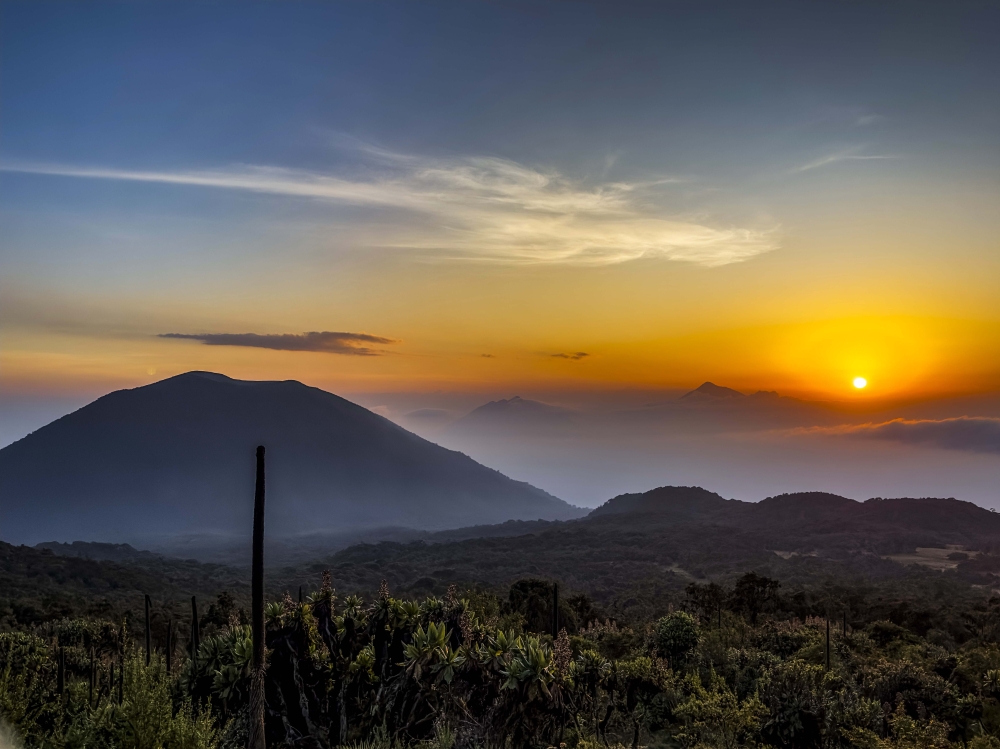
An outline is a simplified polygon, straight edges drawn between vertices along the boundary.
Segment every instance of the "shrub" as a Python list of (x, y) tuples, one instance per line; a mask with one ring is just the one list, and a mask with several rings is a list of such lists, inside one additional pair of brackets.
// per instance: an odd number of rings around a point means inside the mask
[(698, 645), (699, 635), (697, 622), (691, 615), (685, 612), (677, 611), (659, 619), (656, 624), (655, 633), (656, 650), (660, 656), (669, 659), (673, 667), (682, 668), (687, 662), (692, 652)]

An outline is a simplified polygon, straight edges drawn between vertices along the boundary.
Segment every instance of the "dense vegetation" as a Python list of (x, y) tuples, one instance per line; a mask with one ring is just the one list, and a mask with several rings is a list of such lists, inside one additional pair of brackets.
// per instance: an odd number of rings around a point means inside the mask
[(144, 594), (153, 597), (165, 617), (173, 610), (179, 619), (190, 595), (213, 596), (226, 589), (240, 601), (249, 588), (246, 577), (240, 570), (219, 565), (165, 558), (146, 553), (124, 553), (120, 549), (114, 561), (107, 558), (109, 544), (89, 544), (88, 553), (99, 558), (58, 555), (51, 550), (12, 545), (0, 542), (0, 629), (24, 629), (65, 617), (80, 616), (119, 620), (133, 617), (141, 607)]
[[(417, 600), (392, 596), (385, 585), (367, 601), (356, 595), (337, 597), (327, 574), (318, 590), (298, 601), (287, 595), (267, 605), (267, 745), (323, 747), (340, 745), (465, 747), (630, 746), (699, 747), (1000, 747), (1000, 599), (951, 597), (951, 606), (930, 608), (913, 618), (917, 605), (882, 612), (855, 590), (851, 610), (822, 611), (834, 605), (826, 591), (785, 589), (773, 579), (748, 572), (729, 586), (689, 584), (672, 609), (649, 619), (614, 618), (585, 594), (558, 594), (549, 581), (520, 579), (501, 596), (480, 588)], [(0, 710), (26, 747), (234, 747), (245, 745), (251, 638), (245, 612), (226, 594), (199, 617), (199, 644), (192, 659), (191, 635), (153, 636), (147, 663), (143, 627), (87, 617), (60, 619), (0, 633)]]

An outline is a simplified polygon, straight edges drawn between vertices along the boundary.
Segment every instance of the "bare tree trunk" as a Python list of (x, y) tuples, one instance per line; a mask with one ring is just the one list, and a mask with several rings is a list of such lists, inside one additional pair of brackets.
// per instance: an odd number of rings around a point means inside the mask
[(342, 745), (347, 743), (349, 728), (347, 712), (347, 701), (346, 697), (347, 691), (347, 681), (346, 676), (341, 683), (338, 698), (338, 708), (340, 719), (338, 744)]
[(251, 620), (253, 645), (252, 658), (252, 670), (250, 690), (250, 714), (249, 749), (265, 749), (265, 730), (264, 726), (265, 708), (264, 671), (265, 641), (263, 586), (263, 550), (265, 490), (264, 446), (258, 446), (256, 452), (256, 484), (254, 508), (252, 573), (252, 599)]

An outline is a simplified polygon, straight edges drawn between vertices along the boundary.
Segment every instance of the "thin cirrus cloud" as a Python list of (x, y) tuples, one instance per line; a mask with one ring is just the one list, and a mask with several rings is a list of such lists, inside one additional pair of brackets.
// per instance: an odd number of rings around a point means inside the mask
[(491, 157), (430, 158), (400, 154), (372, 147), (354, 146), (355, 154), (365, 167), (347, 176), (267, 166), (244, 165), (215, 170), (151, 171), (6, 163), (0, 171), (80, 178), (118, 180), (243, 191), (295, 197), (382, 210), (404, 210), (424, 218), (402, 238), (369, 228), (371, 245), (413, 250), (438, 260), (474, 260), (511, 264), (548, 264), (606, 265), (644, 258), (660, 258), (712, 267), (743, 261), (778, 248), (778, 228), (721, 227), (670, 217), (656, 207), (655, 188), (679, 180), (663, 179), (644, 182), (604, 182), (590, 186), (551, 170), (535, 169), (507, 159)]
[(373, 348), (368, 344), (378, 344), (385, 345), (399, 342), (393, 339), (361, 333), (333, 332), (324, 331), (299, 334), (214, 333), (204, 334), (163, 333), (157, 336), (161, 338), (191, 340), (214, 346), (230, 346), (260, 348), (282, 351), (314, 352), (361, 356), (377, 356), (386, 353), (379, 349)]
[(962, 416), (937, 420), (910, 420), (900, 418), (881, 423), (830, 427), (813, 427), (804, 432), (837, 435), (855, 438), (889, 440), (906, 444), (985, 453), (1000, 453), (1000, 418)]
[(789, 170), (790, 175), (821, 168), (845, 161), (885, 160), (900, 158), (895, 155), (865, 154), (861, 147), (851, 147), (828, 154), (795, 167)]
[(589, 353), (585, 352), (578, 352), (564, 353), (559, 353), (550, 354), (552, 357), (576, 361), (580, 360), (589, 356)]

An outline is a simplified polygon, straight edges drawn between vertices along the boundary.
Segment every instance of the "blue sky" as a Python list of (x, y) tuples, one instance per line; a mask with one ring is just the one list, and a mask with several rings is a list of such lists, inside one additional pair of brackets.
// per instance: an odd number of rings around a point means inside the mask
[(738, 179), (769, 169), (792, 169), (824, 157), (835, 142), (900, 153), (929, 148), (996, 156), (997, 97), (992, 86), (997, 65), (995, 5), (831, 3), (159, 3), (13, 3), (3, 8), (3, 155), (5, 159), (157, 169), (240, 163), (263, 163), (322, 170), (339, 165), (329, 137), (346, 134), (399, 151), (430, 156), (478, 154), (552, 164), (581, 175), (603, 169), (609, 156), (624, 173), (655, 170)]
[[(987, 338), (998, 321), (1000, 133), (1000, 9), (995, 3), (745, 2), (573, 3), (187, 2), (5, 2), (0, 17), (0, 398), (80, 397), (199, 366), (242, 376), (295, 377), (339, 391), (457, 389), (512, 395), (512, 387), (689, 387), (711, 378), (738, 385), (841, 397), (857, 361), (871, 366), (873, 392), (988, 391), (1000, 378)], [(211, 347), (158, 335), (296, 335), (314, 331), (365, 333), (399, 341), (392, 356), (360, 357)], [(787, 350), (796, 325), (848, 331), (821, 345), (842, 357), (843, 367)], [(551, 357), (583, 350), (588, 359), (553, 363)], [(753, 354), (724, 342), (742, 337), (754, 341)]]

